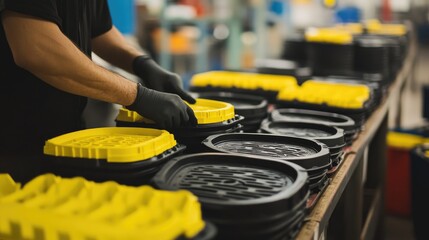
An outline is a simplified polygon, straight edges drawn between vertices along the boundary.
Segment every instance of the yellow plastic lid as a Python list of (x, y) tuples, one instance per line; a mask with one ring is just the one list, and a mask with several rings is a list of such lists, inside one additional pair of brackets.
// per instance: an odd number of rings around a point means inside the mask
[[(199, 124), (209, 124), (218, 123), (234, 118), (235, 114), (233, 105), (225, 102), (213, 100), (204, 99), (198, 98), (195, 104), (188, 104), (194, 112)], [(117, 121), (130, 122), (138, 122), (153, 123), (153, 122), (143, 117), (136, 112), (123, 108), (121, 108), (117, 117)]]
[(11, 177), (7, 174), (0, 174), (0, 197), (10, 194), (16, 191), (20, 188), (20, 184), (19, 183), (15, 183)]
[(47, 140), (44, 147), (44, 154), (53, 156), (62, 157), (93, 159), (104, 159), (108, 162), (132, 162), (146, 160), (158, 155), (172, 148), (177, 145), (173, 135), (164, 130), (141, 128), (110, 127), (106, 128), (96, 128), (79, 131), (66, 134)]
[(362, 109), (371, 96), (371, 92), (368, 86), (356, 84), (347, 84), (330, 82), (309, 80), (297, 88), (285, 89), (278, 94), (277, 99), (281, 101), (293, 101), (295, 100), (301, 102), (315, 104), (326, 104), (327, 106), (351, 109)]
[(337, 2), (337, 0), (324, 0), (322, 1), (323, 5), (324, 6), (328, 8), (334, 8), (336, 6)]
[(374, 34), (386, 35), (401, 36), (405, 35), (407, 32), (407, 27), (403, 24), (384, 24), (380, 23), (380, 21), (376, 19), (371, 19), (366, 22), (366, 27), (369, 33)]
[(353, 35), (348, 31), (341, 29), (333, 27), (334, 28), (310, 28), (306, 30), (305, 35), (306, 40), (310, 42), (332, 43), (333, 44), (351, 44), (353, 40)]
[(363, 25), (360, 23), (347, 23), (343, 24), (339, 24), (335, 26), (336, 29), (340, 29), (339, 30), (348, 32), (354, 35), (361, 34), (363, 33)]
[(196, 87), (205, 87), (212, 86), (210, 87), (229, 88), (235, 88), (249, 90), (256, 90), (261, 89), (267, 91), (279, 91), (285, 88), (294, 87), (298, 85), (295, 77), (290, 76), (276, 75), (266, 74), (252, 73), (240, 72), (218, 71), (209, 71), (211, 72), (202, 73), (194, 75), (191, 81), (191, 86)]
[[(156, 190), (148, 186), (133, 187), (120, 185), (114, 182), (95, 183), (79, 177), (75, 178), (61, 178), (48, 173), (34, 179), (21, 188), (0, 197), (0, 239), (39, 239), (41, 234), (46, 240), (63, 239), (91, 239), (95, 240), (144, 239), (173, 240), (183, 235), (188, 238), (195, 237), (205, 226), (202, 216), (200, 203), (197, 198), (190, 192), (183, 190), (172, 192)], [(0, 186), (10, 184), (8, 179), (0, 178)]]
[(408, 150), (413, 148), (416, 146), (425, 142), (425, 138), (421, 137), (421, 136), (405, 133), (404, 133), (389, 131), (387, 135), (387, 143), (389, 147), (399, 148), (402, 149), (406, 149)]

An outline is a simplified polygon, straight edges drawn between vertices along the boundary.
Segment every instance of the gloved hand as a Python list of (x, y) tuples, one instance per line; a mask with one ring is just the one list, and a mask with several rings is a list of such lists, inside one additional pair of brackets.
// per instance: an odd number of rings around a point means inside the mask
[(187, 93), (183, 90), (182, 81), (180, 77), (176, 74), (168, 71), (162, 68), (154, 61), (148, 56), (143, 55), (135, 58), (133, 62), (133, 69), (135, 74), (141, 78), (146, 86), (147, 87), (157, 91), (166, 92), (176, 94), (189, 103), (193, 104), (197, 101)]
[(175, 128), (189, 124), (194, 126), (197, 124), (197, 120), (192, 109), (186, 104), (183, 101), (178, 95), (174, 94), (160, 92), (144, 87), (140, 84), (138, 84), (138, 89), (136, 98), (132, 104), (126, 107), (130, 110), (135, 111), (144, 117), (154, 121), (159, 126), (164, 129), (170, 129)]

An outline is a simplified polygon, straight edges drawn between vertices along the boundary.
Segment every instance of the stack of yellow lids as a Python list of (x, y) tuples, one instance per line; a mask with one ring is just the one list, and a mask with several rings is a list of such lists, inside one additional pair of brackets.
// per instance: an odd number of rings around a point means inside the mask
[(386, 35), (401, 36), (406, 35), (407, 31), (407, 27), (403, 24), (383, 24), (379, 21), (375, 19), (373, 19), (366, 22), (366, 27), (369, 33), (374, 34)]
[(96, 240), (117, 239), (152, 239), (163, 240), (176, 239), (182, 236), (189, 238), (196, 236), (205, 226), (202, 217), (200, 204), (195, 196), (186, 190), (172, 192), (156, 190), (148, 186), (136, 187), (123, 186), (113, 182), (97, 183), (88, 181), (82, 178), (65, 179), (47, 173), (34, 179), (22, 188), (18, 187), (11, 179), (0, 175), (0, 186), (8, 186), (9, 191), (0, 193), (0, 239), (92, 239)]
[(323, 43), (338, 44), (342, 45), (347, 44), (351, 44), (353, 41), (353, 34), (349, 31), (344, 29), (332, 27), (333, 28), (311, 28), (307, 29), (305, 33), (305, 37), (308, 42), (314, 42)]
[(365, 103), (370, 99), (371, 93), (369, 87), (362, 85), (355, 85), (338, 83), (318, 81), (311, 80), (304, 83), (301, 87), (285, 89), (279, 93), (278, 100), (283, 101), (297, 101), (305, 103), (316, 104), (320, 105), (325, 104), (328, 106), (341, 108), (354, 109), (359, 109), (364, 108)]
[(274, 75), (266, 74), (250, 73), (240, 72), (218, 71), (209, 71), (211, 72), (202, 73), (194, 75), (191, 81), (191, 85), (194, 87), (207, 87), (230, 88), (235, 88), (249, 90), (256, 90), (261, 89), (267, 91), (279, 91), (282, 89), (297, 85), (297, 82), (295, 78), (291, 76)]
[(334, 28), (339, 30), (341, 31), (345, 31), (350, 33), (354, 35), (361, 34), (363, 33), (363, 24), (359, 23), (346, 23), (342, 24), (336, 24)]
[[(234, 118), (235, 114), (234, 108), (231, 104), (219, 101), (204, 99), (197, 99), (196, 104), (189, 104), (195, 115), (199, 124), (206, 124), (219, 123)], [(154, 123), (143, 117), (136, 112), (123, 108), (120, 110), (116, 120), (126, 122), (137, 122)]]
[(108, 162), (117, 163), (122, 163), (138, 161), (149, 159), (162, 153), (172, 148), (177, 145), (176, 141), (173, 135), (164, 130), (141, 128), (121, 128), (110, 127), (106, 128), (98, 128), (79, 131), (66, 134), (50, 139), (45, 143), (44, 150), (44, 154), (52, 156), (91, 159), (104, 159)]

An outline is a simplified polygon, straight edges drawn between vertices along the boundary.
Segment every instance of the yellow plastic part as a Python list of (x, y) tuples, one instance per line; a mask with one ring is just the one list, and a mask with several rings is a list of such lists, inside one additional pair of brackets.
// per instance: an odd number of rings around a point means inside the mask
[(371, 19), (366, 22), (366, 27), (369, 33), (373, 34), (388, 35), (398, 36), (402, 36), (406, 35), (407, 31), (407, 27), (403, 24), (384, 24), (380, 23), (380, 21), (376, 19)]
[[(47, 173), (34, 179), (23, 187), (9, 194), (0, 196), (0, 239), (39, 239), (54, 240), (59, 239), (82, 240), (86, 239), (101, 240), (137, 240), (146, 239), (169, 240), (176, 239), (183, 234), (187, 239), (195, 236), (206, 226), (202, 219), (201, 206), (196, 197), (190, 192), (183, 190), (172, 192), (156, 190), (148, 186), (134, 187), (120, 185), (114, 182), (95, 183), (81, 178), (61, 178)], [(9, 184), (7, 180), (0, 178), (0, 185)]]
[(195, 87), (205, 87), (212, 86), (210, 87), (231, 88), (235, 88), (247, 90), (254, 90), (261, 89), (267, 91), (279, 91), (282, 89), (297, 86), (297, 81), (294, 77), (290, 76), (286, 76), (265, 74), (251, 73), (239, 72), (217, 71), (209, 71), (211, 72), (202, 73), (194, 75), (191, 81), (191, 85)]
[[(230, 104), (225, 102), (205, 99), (198, 98), (195, 104), (188, 104), (194, 112), (199, 124), (207, 124), (218, 123), (234, 118), (235, 114), (234, 107)], [(130, 122), (141, 122), (150, 123), (153, 122), (143, 117), (136, 112), (123, 108), (121, 108), (117, 117), (117, 121)]]
[(305, 33), (305, 37), (308, 42), (313, 42), (326, 43), (337, 44), (342, 45), (351, 44), (353, 40), (353, 35), (349, 31), (338, 28), (333, 27), (331, 28), (309, 28)]
[(285, 89), (278, 94), (277, 98), (281, 101), (296, 101), (313, 104), (326, 104), (327, 106), (351, 109), (360, 109), (364, 107), (365, 102), (369, 100), (371, 91), (367, 86), (355, 84), (346, 84), (329, 82), (309, 80), (307, 81), (299, 87), (294, 89)]
[(47, 140), (44, 147), (44, 154), (53, 156), (64, 157), (92, 159), (104, 159), (108, 162), (132, 162), (146, 160), (158, 155), (174, 147), (177, 143), (172, 134), (164, 130), (141, 128), (107, 127), (109, 128), (98, 128), (79, 131), (66, 134)]
[(20, 184), (19, 183), (15, 183), (11, 177), (7, 174), (0, 174), (0, 197), (10, 194), (16, 191), (20, 188)]
[(392, 147), (402, 149), (406, 149), (408, 150), (426, 142), (429, 142), (429, 139), (426, 139), (420, 136), (411, 134), (397, 132), (389, 131), (387, 135), (387, 143), (389, 147)]
[(336, 29), (340, 29), (339, 30), (348, 32), (354, 35), (361, 34), (363, 33), (363, 25), (360, 23), (347, 23), (343, 24), (339, 24), (335, 26)]
[(336, 5), (337, 1), (335, 0), (323, 0), (323, 5), (328, 8), (334, 8)]

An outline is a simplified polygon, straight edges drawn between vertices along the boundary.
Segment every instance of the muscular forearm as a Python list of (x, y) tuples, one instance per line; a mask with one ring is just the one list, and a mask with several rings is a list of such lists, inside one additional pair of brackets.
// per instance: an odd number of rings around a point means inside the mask
[(75, 46), (67, 37), (62, 34), (57, 25), (49, 22), (12, 12), (7, 11), (2, 14), (2, 22), (16, 63), (49, 84), (59, 89), (75, 94), (90, 97), (96, 99), (125, 105), (129, 105), (134, 101), (137, 90), (136, 84), (118, 75), (112, 73), (96, 65)]
[(144, 53), (138, 50), (129, 44), (120, 32), (114, 27), (112, 29), (102, 35), (97, 37), (92, 40), (93, 51), (99, 56), (110, 63), (127, 71), (133, 74), (132, 64), (133, 60)]

